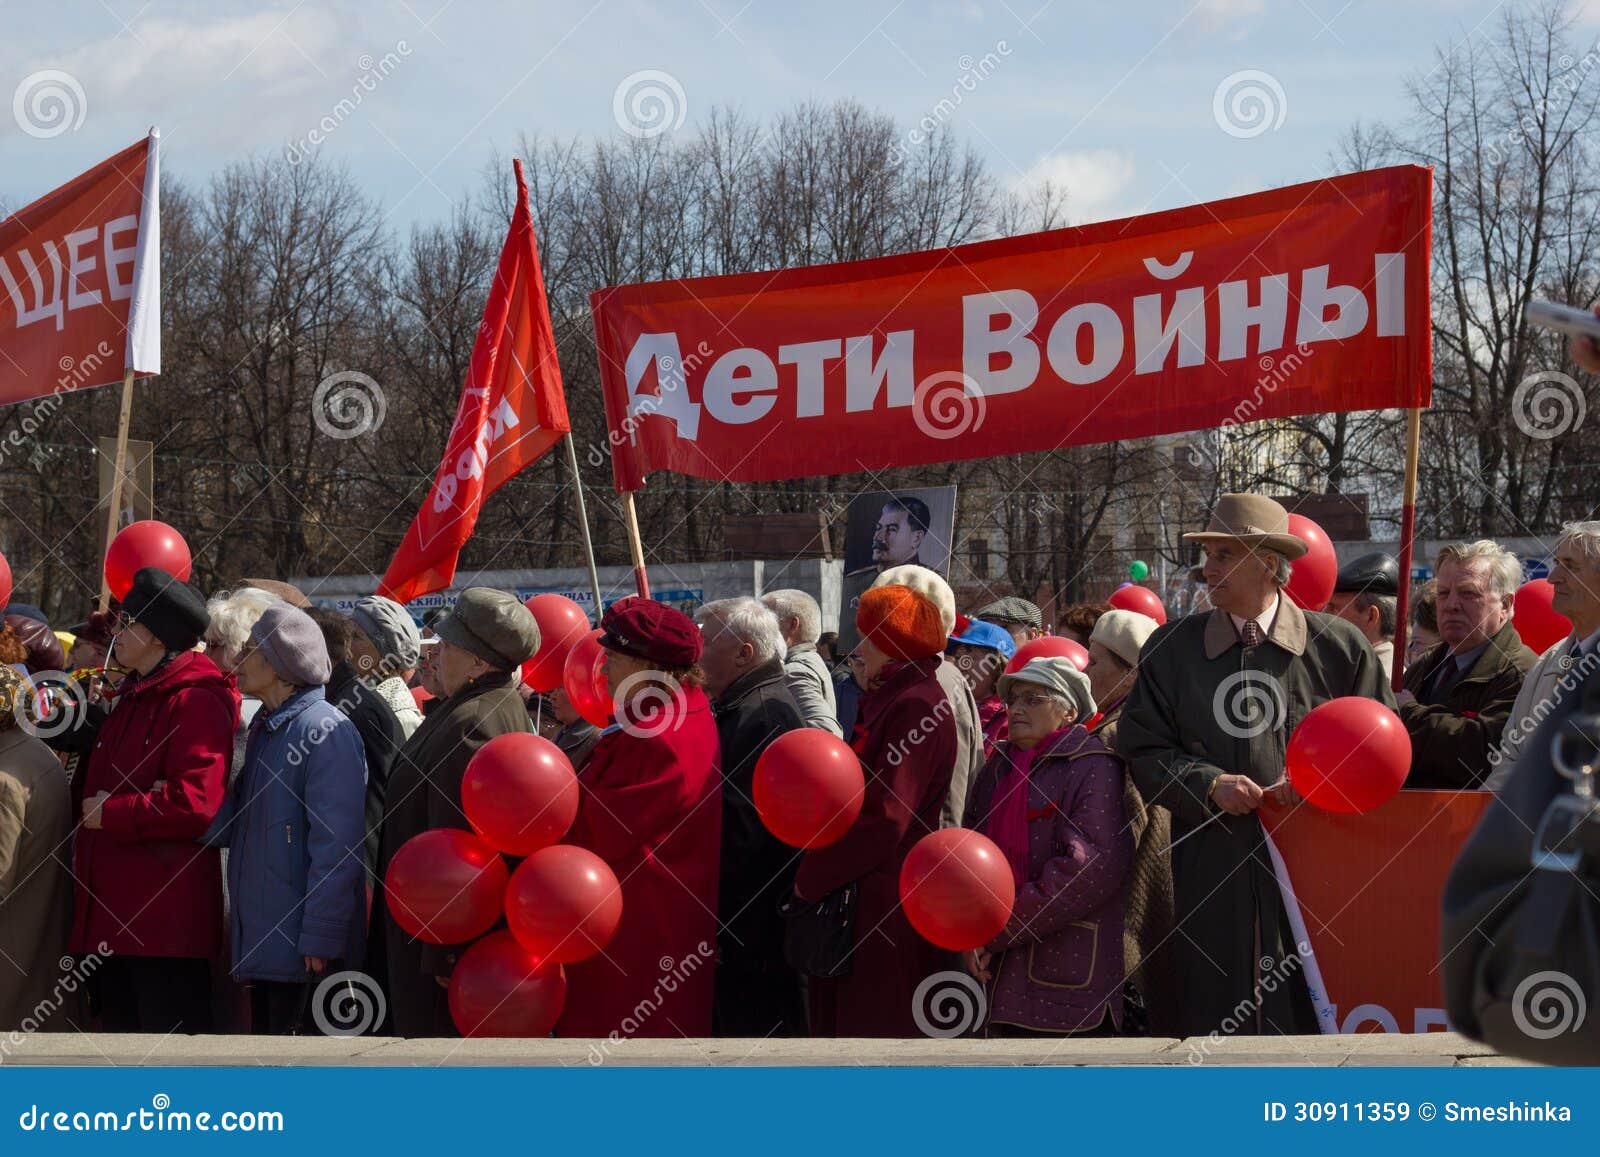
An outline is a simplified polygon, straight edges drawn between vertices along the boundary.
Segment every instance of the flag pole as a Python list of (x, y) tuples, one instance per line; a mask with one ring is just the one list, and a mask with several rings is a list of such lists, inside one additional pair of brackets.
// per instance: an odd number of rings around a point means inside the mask
[[(134, 370), (130, 368), (125, 371), (122, 387), (118, 428), (108, 509), (106, 542), (107, 548), (117, 533), (126, 466), (126, 457), (133, 399)], [(98, 609), (102, 613), (107, 611), (111, 597), (108, 579), (105, 575), (102, 558), (102, 580)]]
[(569, 430), (563, 437), (576, 496), (576, 503), (582, 538), (595, 604), (594, 621), (598, 623), (604, 610), (603, 598), (586, 510), (586, 503), (574, 441)]
[(636, 587), (639, 597), (650, 598), (650, 590), (632, 490), (622, 492), (621, 496), (623, 513), (627, 529), (630, 552), (634, 567)]
[(1408, 631), (1410, 582), (1415, 530), (1415, 510), (1420, 442), (1420, 409), (1414, 407), (1407, 410), (1407, 441), (1400, 539), (1399, 575), (1393, 668), (1391, 686), (1396, 694), (1403, 689), (1404, 660)]

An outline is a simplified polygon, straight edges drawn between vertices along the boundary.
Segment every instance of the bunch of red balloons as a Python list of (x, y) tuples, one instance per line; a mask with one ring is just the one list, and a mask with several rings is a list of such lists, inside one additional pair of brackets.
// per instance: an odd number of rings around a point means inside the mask
[[(470, 760), (462, 780), (462, 809), (474, 830), (436, 829), (418, 834), (396, 850), (384, 878), (386, 901), (396, 923), (409, 934), (434, 944), (474, 942), (456, 963), (449, 986), (449, 1005), (456, 1028), (467, 1037), (547, 1035), (559, 1018), (567, 989), (561, 965), (583, 960), (603, 949), (615, 933), (623, 911), (620, 884), (606, 862), (583, 848), (559, 844), (576, 817), (580, 790), (570, 762), (554, 744), (533, 734), (512, 733), (491, 738)], [(510, 872), (504, 855), (527, 857)], [(492, 931), (504, 916), (508, 929)]]
[(138, 570), (148, 567), (156, 567), (166, 571), (181, 581), (188, 581), (192, 568), (192, 553), (183, 538), (172, 526), (154, 520), (134, 522), (117, 533), (108, 547), (104, 562), (104, 571), (110, 593), (119, 601), (126, 597)]

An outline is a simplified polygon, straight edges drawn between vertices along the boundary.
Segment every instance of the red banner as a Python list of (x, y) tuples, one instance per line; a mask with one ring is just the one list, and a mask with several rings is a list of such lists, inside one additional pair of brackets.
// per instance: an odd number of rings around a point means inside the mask
[(1428, 268), (1431, 226), (1431, 169), (1404, 165), (1139, 217), (869, 261), (602, 289), (592, 299), (617, 488), (637, 489), (650, 471), (663, 469), (717, 480), (762, 481), (1036, 451), (1321, 411), (1426, 406), (1430, 396), (1431, 346)]
[(479, 329), (457, 414), (432, 488), (393, 558), (377, 592), (401, 602), (448, 587), (453, 582), (459, 551), (471, 536), (484, 499), (551, 448), (570, 428), (522, 167), (519, 160), (514, 163), (519, 196)]
[(158, 135), (152, 134), (0, 222), (0, 405), (121, 381), (127, 368), (141, 375), (160, 373)]
[(1280, 883), (1287, 879), (1286, 901), (1291, 891), (1314, 958), (1307, 972), (1326, 1032), (1419, 1032), (1447, 1030), (1439, 968), (1441, 897), (1446, 878), (1460, 850), (1494, 795), (1490, 791), (1403, 791), (1385, 805), (1365, 815), (1337, 815), (1306, 804), (1287, 812), (1263, 809), (1260, 814), (1282, 859)]

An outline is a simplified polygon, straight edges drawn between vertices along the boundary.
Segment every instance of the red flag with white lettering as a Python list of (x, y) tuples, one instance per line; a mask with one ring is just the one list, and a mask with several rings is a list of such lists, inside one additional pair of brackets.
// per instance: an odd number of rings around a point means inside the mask
[(391, 562), (377, 592), (403, 603), (451, 585), (459, 552), (471, 535), (485, 498), (551, 448), (570, 428), (522, 167), (516, 161), (517, 203), (479, 330), (458, 411), (432, 488)]
[(0, 221), (0, 405), (121, 381), (127, 369), (140, 376), (160, 373), (159, 161), (156, 132)]

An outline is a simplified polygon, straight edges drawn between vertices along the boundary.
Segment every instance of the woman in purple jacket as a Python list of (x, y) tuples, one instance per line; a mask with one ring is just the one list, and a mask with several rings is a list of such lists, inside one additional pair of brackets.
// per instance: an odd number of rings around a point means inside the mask
[(1009, 859), (1018, 889), (1013, 914), (1005, 929), (984, 948), (965, 954), (966, 967), (987, 988), (987, 1036), (1115, 1035), (1122, 1025), (1124, 901), (1134, 846), (1123, 802), (1125, 774), (1122, 762), (1082, 725), (1096, 711), (1087, 678), (1064, 658), (1043, 658), (999, 679), (999, 691), (1008, 708), (1009, 734), (986, 763), (969, 798), (964, 825), (988, 835)]

